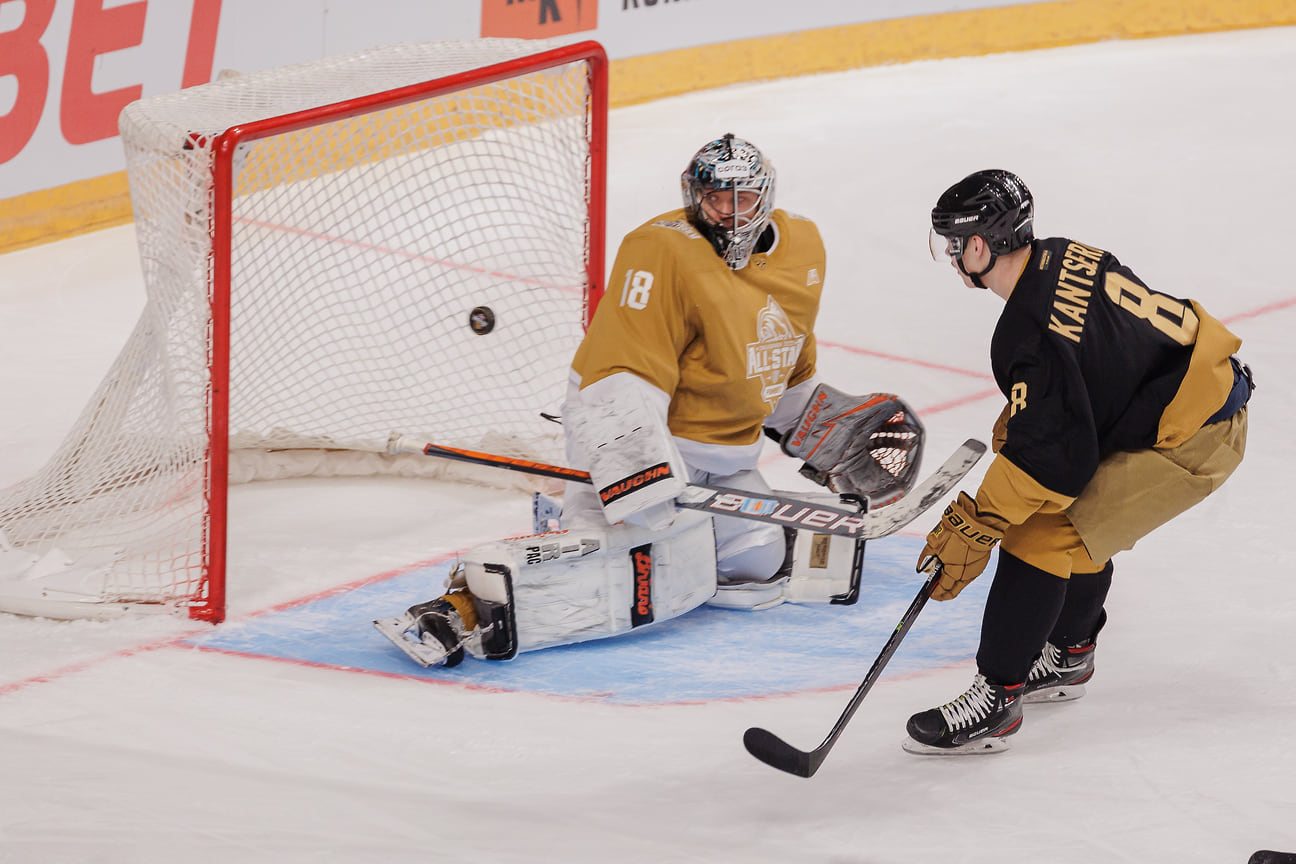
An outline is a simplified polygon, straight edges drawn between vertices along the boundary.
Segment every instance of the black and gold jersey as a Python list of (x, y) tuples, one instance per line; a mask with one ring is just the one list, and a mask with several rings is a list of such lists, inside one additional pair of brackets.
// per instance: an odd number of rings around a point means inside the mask
[(1227, 399), (1234, 380), (1229, 358), (1241, 342), (1197, 303), (1151, 289), (1112, 254), (1063, 237), (1034, 240), (1031, 254), (1000, 317), (991, 344), (991, 365), (999, 388), (1008, 399), (1006, 437), (999, 454), (1062, 500), (1079, 495), (1103, 457), (1115, 451), (1177, 446), (1194, 434)]

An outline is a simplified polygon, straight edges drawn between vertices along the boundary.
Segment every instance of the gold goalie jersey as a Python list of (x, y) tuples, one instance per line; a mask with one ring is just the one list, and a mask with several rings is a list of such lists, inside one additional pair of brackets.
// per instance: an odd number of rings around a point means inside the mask
[(732, 271), (679, 209), (656, 218), (629, 233), (621, 244), (603, 297), (572, 365), (583, 387), (620, 371), (635, 374), (671, 396), (668, 421), (672, 434), (707, 444), (749, 445), (758, 440), (763, 424), (786, 389), (814, 375), (816, 351), (813, 332), (825, 270), (825, 253), (817, 227), (810, 221), (778, 209), (772, 213), (773, 243), (766, 251), (753, 253), (747, 267)]

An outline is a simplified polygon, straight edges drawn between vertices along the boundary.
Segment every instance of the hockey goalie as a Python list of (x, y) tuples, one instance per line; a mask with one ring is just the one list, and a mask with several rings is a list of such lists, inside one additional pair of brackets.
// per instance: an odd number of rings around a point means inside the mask
[(563, 419), (568, 463), (589, 472), (591, 484), (567, 483), (554, 532), (541, 517), (535, 535), (489, 543), (462, 552), (442, 595), (374, 625), (423, 666), (459, 664), (466, 654), (503, 661), (520, 652), (624, 634), (679, 616), (705, 603), (755, 610), (786, 602), (825, 602), (841, 597), (856, 567), (851, 540), (741, 518), (677, 509), (674, 502), (690, 482), (760, 493), (772, 491), (756, 467), (765, 434), (780, 442), (783, 452), (802, 461), (801, 473), (859, 507), (881, 507), (903, 496), (916, 480), (924, 441), (923, 425), (907, 404), (892, 393), (852, 396), (817, 379), (814, 329), (825, 270), (824, 248), (815, 223), (774, 207), (775, 171), (768, 159), (751, 143), (727, 134), (695, 153), (681, 176), (684, 208), (657, 216), (625, 236), (613, 265), (609, 287), (573, 360)]

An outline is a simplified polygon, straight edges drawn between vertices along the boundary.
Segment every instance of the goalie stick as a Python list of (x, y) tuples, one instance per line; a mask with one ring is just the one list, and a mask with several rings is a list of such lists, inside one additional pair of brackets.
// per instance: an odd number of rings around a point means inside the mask
[[(987, 449), (981, 441), (969, 438), (930, 476), (899, 501), (871, 511), (864, 507), (859, 511), (806, 500), (777, 493), (760, 493), (691, 483), (675, 500), (676, 506), (716, 514), (733, 516), (795, 528), (865, 540), (883, 537), (898, 531), (946, 496), (977, 462)], [(536, 475), (585, 483), (591, 482), (588, 472), (567, 467), (428, 443), (393, 432), (388, 439), (388, 454), (416, 453)]]
[(891, 658), (926, 603), (939, 579), (942, 568), (938, 562), (899, 622), (845, 709), (822, 743), (811, 751), (802, 751), (765, 729), (758, 727), (747, 728), (743, 739), (744, 745), (752, 756), (776, 769), (808, 779), (815, 774)]

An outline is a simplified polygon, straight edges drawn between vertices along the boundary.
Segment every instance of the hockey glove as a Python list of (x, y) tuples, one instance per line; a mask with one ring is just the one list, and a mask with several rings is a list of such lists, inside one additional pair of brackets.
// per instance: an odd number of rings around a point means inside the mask
[(922, 453), (925, 432), (915, 413), (897, 396), (885, 392), (853, 396), (821, 383), (816, 387), (797, 422), (780, 441), (785, 454), (805, 460), (800, 473), (835, 492), (855, 494), (868, 498), (871, 507), (881, 506), (903, 496), (915, 483)]
[(953, 599), (984, 570), (994, 546), (1002, 539), (1003, 531), (989, 524), (985, 515), (979, 513), (974, 500), (964, 492), (960, 492), (956, 500), (947, 506), (937, 526), (928, 534), (916, 568), (918, 572), (930, 572), (938, 559), (942, 567), (941, 577), (930, 596), (939, 601)]

